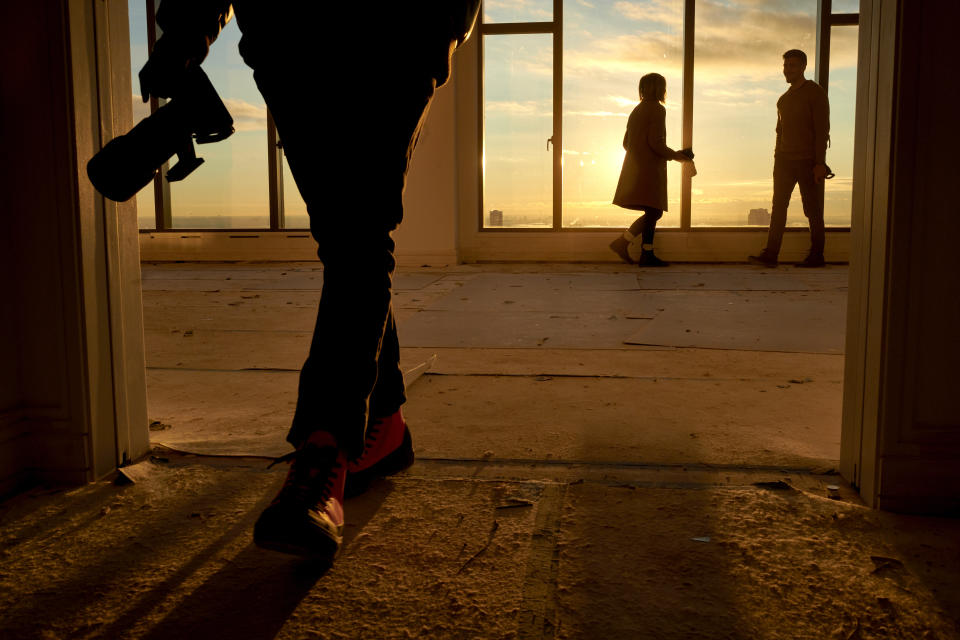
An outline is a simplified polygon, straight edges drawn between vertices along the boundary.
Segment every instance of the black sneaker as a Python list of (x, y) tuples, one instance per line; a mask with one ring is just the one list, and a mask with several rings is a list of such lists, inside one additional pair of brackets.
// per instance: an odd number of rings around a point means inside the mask
[(825, 261), (822, 254), (815, 254), (811, 253), (802, 261), (796, 264), (795, 266), (801, 268), (819, 268), (825, 266)]
[(758, 255), (754, 256), (755, 255), (748, 256), (748, 262), (754, 265), (763, 266), (769, 268), (774, 268), (778, 266), (778, 261), (776, 257), (771, 257), (765, 250)]
[(347, 465), (345, 457), (338, 449), (332, 435), (321, 431), (310, 436), (307, 442), (296, 451), (275, 461), (290, 461), (291, 465), (285, 483), (273, 501), (261, 514), (254, 527), (254, 542), (259, 547), (324, 561), (332, 562), (342, 543), (344, 522), (343, 499)]
[(652, 250), (643, 250), (637, 264), (642, 267), (663, 267), (670, 266), (668, 262), (662, 260), (656, 256)]
[(622, 235), (609, 244), (610, 249), (615, 253), (625, 262), (629, 264), (634, 264), (634, 261), (629, 254), (628, 248), (630, 243)]

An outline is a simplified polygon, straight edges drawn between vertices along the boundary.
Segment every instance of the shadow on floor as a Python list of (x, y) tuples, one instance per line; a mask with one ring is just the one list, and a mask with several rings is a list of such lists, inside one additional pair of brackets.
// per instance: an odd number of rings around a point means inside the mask
[[(171, 638), (242, 638), (246, 640), (265, 640), (274, 638), (317, 582), (332, 568), (328, 563), (320, 563), (257, 548), (251, 542), (223, 568), (209, 578), (145, 635), (147, 640), (167, 640)], [(345, 528), (344, 547), (358, 534), (375, 514), (392, 490), (392, 483), (379, 482), (363, 495), (348, 502), (349, 526)], [(138, 615), (136, 609), (127, 615)]]

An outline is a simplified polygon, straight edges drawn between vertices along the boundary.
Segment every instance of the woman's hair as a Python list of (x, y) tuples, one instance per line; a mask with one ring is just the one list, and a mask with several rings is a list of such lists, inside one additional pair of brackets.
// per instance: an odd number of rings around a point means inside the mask
[(642, 98), (654, 99), (661, 103), (665, 101), (666, 83), (666, 79), (661, 75), (657, 73), (650, 73), (643, 76), (639, 82), (639, 93)]

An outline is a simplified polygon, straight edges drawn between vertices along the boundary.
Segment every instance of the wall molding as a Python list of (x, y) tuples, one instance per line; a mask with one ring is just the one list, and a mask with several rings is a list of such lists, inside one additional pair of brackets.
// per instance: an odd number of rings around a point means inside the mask
[[(140, 232), (140, 258), (142, 262), (245, 261), (259, 261), (300, 262), (319, 261), (316, 254), (316, 243), (307, 231), (201, 231), (179, 230), (180, 231)], [(425, 264), (432, 266), (443, 266), (457, 263), (457, 253), (451, 249), (404, 250), (402, 239), (398, 244), (396, 256), (400, 266), (419, 266)]]
[[(552, 231), (520, 230), (505, 232), (493, 231), (476, 234), (470, 242), (458, 250), (405, 250), (401, 239), (395, 252), (400, 266), (441, 266), (482, 261), (581, 262), (617, 262), (618, 258), (606, 246), (618, 234), (615, 230)], [(196, 261), (316, 261), (316, 244), (308, 232), (286, 231), (197, 231), (140, 232), (141, 261), (145, 262)], [(680, 262), (745, 262), (747, 254), (759, 252), (766, 240), (766, 230), (696, 230), (687, 232), (673, 229), (658, 230), (656, 242), (658, 255)], [(785, 262), (799, 261), (806, 255), (809, 241), (808, 230), (796, 227), (785, 234), (781, 258)], [(850, 233), (847, 229), (828, 230), (826, 256), (829, 262), (846, 263), (849, 257)]]

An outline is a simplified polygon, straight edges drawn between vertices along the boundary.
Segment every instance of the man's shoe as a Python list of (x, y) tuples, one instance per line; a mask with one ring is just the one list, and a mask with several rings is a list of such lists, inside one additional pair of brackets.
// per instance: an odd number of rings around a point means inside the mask
[(653, 250), (643, 250), (637, 264), (642, 267), (663, 267), (670, 266), (668, 262), (662, 260), (654, 254)]
[(609, 244), (610, 249), (615, 253), (625, 262), (629, 264), (634, 264), (634, 261), (629, 254), (628, 248), (630, 243), (622, 235)]
[(342, 543), (344, 522), (343, 501), (347, 467), (345, 455), (340, 452), (332, 435), (325, 432), (316, 432), (298, 450), (274, 461), (291, 461), (291, 466), (283, 486), (273, 501), (261, 514), (254, 527), (254, 543), (260, 547), (319, 560), (332, 562)]
[(758, 255), (754, 256), (755, 255), (748, 256), (748, 262), (751, 264), (770, 268), (774, 268), (778, 266), (778, 261), (776, 257), (770, 256), (765, 250)]
[(348, 498), (364, 492), (374, 480), (397, 473), (411, 466), (414, 461), (411, 435), (400, 410), (391, 415), (374, 420), (367, 430), (363, 454), (357, 460), (348, 462), (345, 493)]
[(819, 268), (825, 266), (825, 261), (822, 254), (816, 254), (810, 253), (803, 261), (796, 263), (795, 267), (806, 268)]

